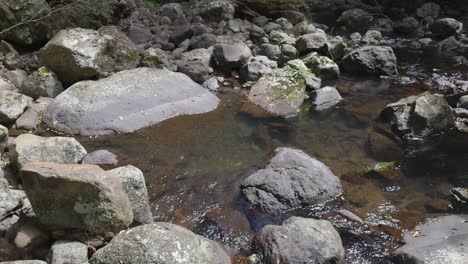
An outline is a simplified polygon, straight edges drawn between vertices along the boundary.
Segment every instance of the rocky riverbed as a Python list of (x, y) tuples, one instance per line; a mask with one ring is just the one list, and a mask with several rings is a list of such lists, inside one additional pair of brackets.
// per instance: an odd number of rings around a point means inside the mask
[[(468, 263), (467, 207), (468, 197), (468, 39), (463, 22), (468, 21), (466, 3), (445, 1), (409, 3), (402, 1), (259, 1), (202, 0), (158, 5), (151, 1), (99, 1), (112, 17), (99, 13), (77, 17), (63, 11), (77, 6), (58, 6), (52, 1), (6, 1), (0, 7), (0, 260), (9, 263), (267, 263)], [(20, 24), (33, 14), (45, 17)]]

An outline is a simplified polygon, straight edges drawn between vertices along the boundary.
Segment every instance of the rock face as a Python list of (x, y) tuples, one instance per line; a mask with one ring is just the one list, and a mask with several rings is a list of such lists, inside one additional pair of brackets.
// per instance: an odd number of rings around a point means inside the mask
[(240, 43), (230, 44), (222, 43), (214, 46), (213, 53), (214, 58), (218, 66), (224, 68), (232, 69), (239, 68), (246, 63), (247, 63), (251, 56), (251, 50), (244, 44)]
[(56, 241), (52, 246), (50, 252), (50, 264), (74, 264), (72, 263), (80, 264), (84, 264), (88, 262), (88, 249), (86, 244), (76, 241)]
[(341, 239), (338, 233), (328, 221), (309, 219), (297, 217), (291, 217), (280, 226), (272, 225), (267, 225), (258, 232), (255, 238), (256, 245), (262, 250), (264, 258), (263, 263), (268, 264), (285, 263), (292, 264), (315, 263), (319, 264), (334, 263), (343, 263), (345, 253)]
[(248, 98), (251, 102), (258, 105), (270, 113), (274, 115), (285, 117), (297, 115), (304, 100), (305, 96), (306, 84), (304, 79), (300, 78), (295, 78), (291, 72), (284, 68), (280, 69), (274, 70), (262, 76), (251, 89)]
[(111, 231), (115, 232), (126, 228), (131, 224), (133, 217), (130, 201), (123, 189), (121, 181), (114, 173), (107, 172), (95, 165), (70, 165), (41, 162), (33, 162), (25, 165), (21, 171), (22, 182), (33, 209), (41, 223), (45, 225), (64, 228), (75, 228), (84, 230), (94, 233), (103, 233)]
[(67, 84), (72, 84), (79, 81), (95, 78), (110, 73), (128, 69), (135, 68), (139, 62), (139, 57), (138, 52), (135, 46), (124, 33), (120, 32), (116, 27), (109, 26), (99, 29), (99, 31), (88, 29), (75, 28), (62, 30), (58, 33), (40, 50), (38, 55), (40, 64), (47, 67), (52, 71), (56, 73), (61, 81)]
[(32, 98), (18, 93), (6, 90), (0, 90), (0, 124), (10, 124), (15, 122), (24, 112), (28, 106), (32, 104)]
[(377, 46), (365, 46), (360, 48), (359, 48), (352, 51), (343, 57), (342, 64), (344, 71), (354, 74), (367, 75), (393, 75), (397, 74), (397, 59), (391, 47)]
[(395, 252), (397, 260), (401, 263), (424, 263), (428, 264), (445, 263), (468, 263), (468, 256), (466, 253), (466, 246), (468, 242), (468, 217), (463, 215), (450, 215), (430, 220), (426, 223), (420, 226), (420, 236), (413, 236), (411, 232), (406, 233), (404, 237), (406, 244)]
[(182, 227), (168, 223), (155, 223), (136, 227), (119, 234), (106, 246), (96, 252), (90, 260), (90, 264), (110, 264), (117, 263), (138, 264), (142, 263), (153, 264), (171, 264), (175, 263), (186, 264), (231, 264), (230, 258), (223, 247), (217, 243), (208, 239), (195, 234), (188, 230)]
[(36, 99), (40, 97), (49, 97), (53, 98), (60, 94), (64, 89), (61, 83), (58, 79), (56, 74), (50, 71), (46, 67), (41, 67), (40, 69), (30, 75), (22, 84), (19, 88), (20, 92), (33, 98)]
[(138, 168), (129, 165), (111, 170), (111, 172), (118, 176), (122, 180), (122, 185), (129, 198), (132, 207), (133, 213), (133, 224), (138, 225), (152, 223), (153, 221), (151, 210), (150, 208), (148, 194), (143, 173)]
[(260, 170), (246, 178), (241, 185), (242, 193), (250, 204), (264, 212), (274, 214), (278, 214), (284, 211), (301, 207), (325, 202), (339, 196), (342, 192), (341, 184), (338, 178), (321, 162), (309, 156), (305, 153), (299, 150), (284, 148), (278, 148), (275, 155), (265, 169)]
[(72, 86), (58, 96), (48, 108), (44, 116), (44, 120), (47, 125), (60, 131), (72, 134), (93, 135), (98, 135), (116, 133), (125, 133), (149, 126), (170, 118), (181, 115), (199, 114), (211, 111), (218, 106), (219, 99), (204, 88), (195, 83), (184, 74), (171, 72), (165, 69), (140, 68), (132, 70), (124, 71), (115, 74), (108, 78), (97, 81), (80, 82)]
[(29, 134), (22, 134), (15, 139), (9, 149), (9, 154), (10, 162), (20, 169), (29, 162), (50, 162), (64, 164), (76, 164), (80, 162), (87, 153), (85, 149), (76, 139), (68, 137), (51, 137), (47, 138)]

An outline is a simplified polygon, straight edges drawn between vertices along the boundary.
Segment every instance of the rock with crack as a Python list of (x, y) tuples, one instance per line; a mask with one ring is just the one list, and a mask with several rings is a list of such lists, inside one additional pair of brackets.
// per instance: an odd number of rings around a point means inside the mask
[(326, 165), (316, 159), (309, 156), (302, 151), (288, 148), (278, 148), (275, 155), (265, 169), (259, 170), (244, 180), (241, 186), (242, 193), (249, 203), (255, 208), (265, 213), (274, 214), (279, 214), (285, 211), (322, 203), (332, 200), (342, 194), (342, 187), (338, 177), (335, 176)]
[(49, 106), (43, 117), (46, 124), (54, 129), (71, 134), (92, 135), (99, 135), (115, 133), (126, 133), (156, 124), (167, 119), (181, 115), (189, 115), (205, 113), (215, 109), (219, 103), (219, 99), (207, 90), (194, 82), (184, 74), (172, 72), (166, 69), (138, 68), (117, 73), (108, 78), (97, 81), (87, 81), (77, 83), (58, 96)]

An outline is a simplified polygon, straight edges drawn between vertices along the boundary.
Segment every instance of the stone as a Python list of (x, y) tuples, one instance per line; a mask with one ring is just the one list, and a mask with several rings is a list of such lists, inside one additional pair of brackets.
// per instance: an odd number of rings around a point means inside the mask
[(64, 83), (68, 85), (84, 80), (105, 76), (110, 73), (134, 68), (139, 64), (140, 58), (136, 47), (123, 32), (119, 31), (116, 26), (107, 26), (98, 30), (75, 28), (61, 30), (39, 51), (38, 55), (40, 64), (46, 67), (58, 75), (59, 79)]
[(23, 134), (17, 137), (16, 137), (9, 149), (9, 157), (11, 164), (20, 169), (24, 167), (27, 163), (34, 162), (51, 162), (63, 164), (76, 164), (80, 162), (87, 153), (85, 149), (76, 139), (69, 137), (42, 137), (30, 134)]
[(138, 68), (117, 73), (108, 78), (97, 81), (80, 82), (70, 87), (56, 98), (54, 102), (49, 105), (43, 117), (45, 124), (57, 130), (70, 134), (93, 135), (99, 135), (117, 133), (126, 133), (156, 124), (167, 119), (181, 115), (188, 115), (206, 113), (216, 108), (219, 103), (219, 99), (207, 90), (194, 82), (184, 74), (172, 72), (164, 69)]
[(128, 38), (135, 44), (145, 44), (151, 41), (152, 37), (153, 37), (152, 33), (150, 29), (141, 24), (139, 24), (129, 25), (127, 35), (128, 33)]
[(15, 122), (24, 112), (32, 103), (32, 98), (18, 93), (6, 90), (0, 90), (0, 124), (11, 124)]
[(257, 53), (258, 55), (262, 55), (267, 57), (271, 60), (276, 61), (280, 59), (281, 55), (281, 50), (279, 45), (273, 44), (265, 43), (260, 45)]
[(365, 45), (375, 45), (380, 43), (382, 39), (382, 35), (380, 31), (374, 30), (368, 30), (364, 35), (361, 40), (361, 44), (362, 43)]
[(261, 13), (267, 14), (275, 12), (287, 10), (301, 11), (307, 10), (308, 5), (306, 0), (250, 0), (243, 0), (242, 2), (246, 3), (248, 6)]
[(381, 161), (392, 161), (399, 160), (402, 156), (402, 151), (400, 147), (391, 139), (382, 134), (375, 132), (370, 132), (367, 141), (367, 145), (369, 149), (372, 156), (377, 159)]
[(47, 100), (44, 100), (40, 101), (40, 99), (46, 99), (46, 97), (42, 97), (38, 99), (37, 98), (36, 103), (34, 103), (16, 120), (15, 125), (17, 129), (34, 130), (38, 128), (39, 124), (41, 121), (42, 114), (53, 99), (54, 98), (47, 98)]
[(315, 33), (310, 33), (302, 36), (297, 39), (296, 43), (296, 47), (299, 53), (301, 54), (305, 54), (316, 51), (316, 52), (320, 52), (324, 53), (328, 51), (328, 41), (325, 33), (321, 32), (317, 32)]
[(50, 249), (49, 258), (49, 264), (83, 264), (88, 263), (88, 249), (87, 245), (81, 242), (75, 241), (68, 241), (60, 240), (53, 243)]
[(206, 21), (217, 22), (222, 21), (226, 21), (230, 20), (234, 18), (235, 8), (232, 2), (228, 0), (202, 0), (197, 2), (196, 6), (193, 8), (192, 12), (194, 16), (198, 16), (202, 17)]
[(340, 236), (329, 221), (310, 219), (298, 217), (292, 217), (284, 221), (281, 226), (273, 225), (268, 225), (262, 228), (255, 236), (255, 244), (259, 247), (263, 254), (263, 263), (267, 264), (284, 263), (292, 264), (315, 263), (319, 264), (334, 263), (344, 263), (345, 257), (345, 253)]
[(308, 68), (321, 79), (326, 81), (327, 80), (335, 80), (339, 78), (340, 74), (340, 70), (337, 64), (332, 60), (327, 57), (323, 56), (314, 56), (311, 58), (306, 60), (305, 63)]
[(343, 101), (343, 99), (338, 91), (335, 87), (326, 86), (326, 87), (321, 88), (316, 90), (311, 93), (312, 103), (314, 105), (314, 109), (317, 111), (321, 111), (329, 109), (333, 107), (342, 101)]
[(83, 158), (82, 163), (83, 164), (106, 165), (117, 165), (118, 163), (117, 156), (111, 152), (107, 150), (98, 150), (93, 152), (89, 153)]
[(437, 20), (430, 25), (430, 29), (432, 33), (436, 38), (443, 39), (459, 34), (462, 30), (464, 25), (460, 22), (452, 18), (443, 18)]
[(284, 117), (294, 116), (298, 114), (301, 106), (304, 101), (305, 97), (306, 84), (304, 78), (295, 78), (293, 75), (292, 70), (283, 69), (277, 69), (263, 75), (254, 85), (251, 89), (248, 96), (248, 100), (262, 108), (273, 115)]
[(338, 36), (336, 36), (329, 41), (329, 51), (331, 55), (333, 60), (339, 60), (343, 58), (343, 57), (346, 53), (347, 48), (348, 48), (342, 37)]
[(120, 178), (113, 173), (102, 169), (95, 165), (67, 164), (60, 164), (45, 162), (34, 162), (24, 165), (20, 173), (23, 185), (33, 209), (41, 223), (47, 226), (62, 228), (74, 228), (88, 231), (94, 233), (116, 232), (126, 228), (133, 222), (133, 216), (130, 201), (122, 186)]
[(277, 68), (277, 64), (276, 62), (269, 59), (268, 57), (264, 56), (255, 56), (257, 57), (252, 57), (249, 62), (241, 67), (239, 73), (240, 79), (245, 82), (248, 81), (256, 81), (260, 78), (266, 73), (271, 72), (271, 70), (275, 69)]
[(206, 49), (195, 49), (181, 54), (180, 59), (176, 61), (176, 64), (179, 72), (183, 73), (190, 77), (190, 78), (196, 82), (201, 83), (208, 79), (210, 74), (213, 70), (210, 66), (212, 56), (211, 52)]
[[(50, 12), (51, 9), (46, 0), (30, 0), (22, 1), (8, 0), (6, 1), (2, 1), (2, 5), (0, 9), (0, 29), (3, 30), (16, 25), (22, 21), (29, 19), (31, 17), (40, 17), (45, 15)], [(33, 45), (42, 44), (46, 39), (47, 30), (44, 30), (42, 23), (26, 23), (26, 24), (18, 26), (0, 36), (0, 39), (4, 39), (13, 43), (25, 46), (31, 46)]]
[(417, 9), (417, 14), (419, 18), (424, 18), (428, 17), (437, 18), (439, 17), (440, 6), (438, 4), (431, 2), (429, 2), (422, 5), (422, 6)]
[(359, 48), (352, 51), (343, 57), (342, 61), (342, 65), (345, 72), (353, 74), (362, 75), (397, 75), (397, 60), (392, 48), (384, 46), (365, 46), (360, 48)]
[(8, 144), (8, 128), (7, 128), (2, 125), (0, 125), (0, 155), (3, 154), (4, 150), (7, 148)]
[(20, 63), (21, 57), (19, 53), (14, 49), (12, 45), (7, 42), (3, 40), (0, 40), (0, 62), (8, 68), (11, 69), (17, 68), (17, 67)]
[(459, 107), (463, 108), (468, 109), (468, 95), (467, 95), (460, 97), (458, 104), (458, 108)]
[(351, 9), (343, 12), (341, 16), (336, 21), (338, 26), (344, 26), (347, 32), (364, 32), (368, 30), (370, 26), (373, 21), (373, 16), (365, 11), (356, 7), (355, 9)]
[(288, 34), (282, 31), (280, 31), (272, 30), (269, 35), (269, 39), (274, 43), (279, 45), (286, 44), (291, 45), (295, 45), (296, 41), (296, 39)]
[(288, 20), (293, 26), (297, 24), (306, 20), (305, 15), (301, 12), (296, 11), (292, 10), (280, 10), (282, 11), (275, 12), (271, 14), (272, 16), (277, 17), (284, 18)]
[(10, 189), (9, 184), (7, 180), (3, 178), (0, 178), (0, 219), (2, 219), (9, 213), (15, 210), (15, 209), (19, 209), (23, 204), (23, 202), (26, 197), (24, 191)]
[(6, 80), (1, 77), (0, 78), (0, 91), (5, 90), (14, 91), (16, 89), (14, 85), (10, 82)]
[(419, 22), (413, 17), (407, 17), (400, 21), (397, 21), (393, 26), (394, 30), (399, 33), (404, 34), (411, 34), (415, 32), (419, 27)]
[(283, 44), (285, 45), (281, 45), (281, 54), (279, 59), (279, 63), (282, 64), (283, 64), (291, 60), (296, 60), (299, 54), (299, 53), (295, 47), (295, 46), (287, 44)]
[(49, 239), (47, 234), (41, 230), (34, 224), (25, 224), (20, 227), (16, 234), (14, 239), (14, 243), (17, 248), (24, 249), (38, 247), (47, 243)]
[(249, 47), (242, 43), (236, 43), (232, 44), (223, 43), (214, 45), (213, 56), (216, 63), (218, 67), (225, 69), (238, 69), (243, 65), (248, 62), (248, 61), (252, 55), (251, 51)]
[(161, 16), (165, 16), (169, 18), (173, 21), (180, 15), (184, 14), (183, 8), (181, 4), (177, 3), (169, 3), (162, 5), (159, 10)]
[(193, 37), (195, 33), (191, 25), (183, 25), (175, 28), (175, 29), (172, 33), (169, 40), (174, 44), (177, 46), (182, 44), (184, 41), (189, 40)]
[(26, 80), (27, 76), (27, 74), (24, 70), (18, 69), (14, 70), (11, 70), (4, 73), (4, 77), (13, 84), (14, 84), (15, 87), (20, 87), (24, 80)]
[(53, 98), (60, 94), (64, 89), (56, 74), (44, 67), (41, 67), (36, 71), (29, 76), (22, 84), (19, 88), (20, 92), (35, 99), (42, 97), (49, 97)]
[(216, 37), (214, 34), (210, 33), (206, 33), (196, 36), (194, 36), (190, 41), (190, 47), (193, 49), (199, 49), (201, 48), (206, 49), (216, 44)]
[(215, 91), (220, 87), (218, 79), (215, 77), (211, 77), (213, 78), (210, 78), (203, 83), (202, 86), (207, 89), (213, 91)]
[(278, 148), (275, 155), (265, 169), (261, 169), (248, 177), (242, 182), (241, 187), (242, 193), (247, 200), (254, 208), (266, 213), (273, 214), (279, 214), (285, 211), (302, 207), (320, 204), (331, 200), (342, 194), (342, 188), (339, 179), (330, 170), (326, 165), (316, 159), (309, 156), (302, 151), (288, 148)]
[(161, 68), (166, 68), (172, 71), (176, 71), (177, 70), (177, 66), (173, 63), (173, 59), (171, 55), (164, 51), (164, 50), (156, 48), (150, 48), (146, 50), (145, 49), (143, 56), (142, 64), (147, 67)]
[(40, 260), (19, 260), (17, 261), (12, 261), (2, 262), (2, 264), (47, 264), (47, 262)]
[(406, 244), (395, 251), (395, 258), (402, 263), (425, 263), (429, 264), (448, 263), (466, 263), (468, 260), (468, 255), (466, 251), (466, 245), (468, 242), (468, 217), (465, 215), (450, 215), (428, 220), (426, 223), (422, 224), (417, 232), (418, 235), (414, 235), (414, 232), (405, 232), (404, 237)]
[(231, 260), (225, 249), (219, 244), (201, 236), (197, 235), (185, 228), (169, 223), (155, 223), (136, 227), (118, 234), (109, 244), (97, 251), (89, 261), (90, 264), (112, 264), (117, 263), (138, 264), (142, 263), (153, 264), (171, 264), (175, 263), (186, 264), (230, 264)]
[(129, 198), (132, 207), (133, 215), (133, 225), (139, 225), (146, 224), (154, 222), (152, 215), (151, 210), (149, 203), (149, 199), (144, 176), (141, 170), (133, 166), (132, 165), (117, 168), (109, 171), (117, 175), (121, 179), (123, 188)]
[(306, 21), (304, 21), (297, 24), (292, 28), (288, 31), (291, 33), (296, 37), (301, 37), (299, 36), (305, 35), (311, 33), (316, 33), (317, 31), (317, 30), (313, 24)]

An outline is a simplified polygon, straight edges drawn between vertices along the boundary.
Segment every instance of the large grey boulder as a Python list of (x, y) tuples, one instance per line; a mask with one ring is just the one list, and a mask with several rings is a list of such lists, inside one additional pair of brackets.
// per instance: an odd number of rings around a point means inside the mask
[(137, 168), (130, 165), (126, 166), (117, 168), (110, 171), (116, 175), (121, 179), (124, 190), (127, 194), (129, 198), (132, 207), (133, 213), (133, 224), (138, 225), (152, 223), (153, 221), (151, 210), (149, 202), (148, 194), (143, 173)]
[(298, 217), (292, 217), (283, 222), (281, 226), (273, 225), (268, 225), (264, 227), (256, 234), (255, 243), (261, 250), (263, 254), (263, 263), (268, 264), (284, 263), (293, 264), (315, 263), (317, 264), (340, 263), (344, 262), (345, 253), (340, 236), (331, 223), (325, 220), (317, 220)]
[(53, 98), (60, 94), (64, 89), (56, 74), (50, 71), (45, 67), (41, 67), (36, 71), (29, 76), (22, 84), (19, 88), (20, 92), (37, 100), (40, 97), (49, 97)]
[(219, 103), (219, 99), (204, 88), (194, 82), (184, 74), (172, 72), (164, 69), (138, 68), (117, 73), (108, 78), (97, 81), (87, 81), (77, 83), (58, 96), (49, 106), (43, 118), (47, 125), (57, 130), (71, 134), (94, 135), (117, 133), (126, 133), (150, 126), (167, 119), (181, 115), (198, 114), (208, 112), (216, 108)]
[(42, 137), (30, 134), (22, 134), (15, 139), (9, 149), (9, 156), (11, 164), (20, 169), (28, 163), (33, 162), (50, 162), (64, 164), (76, 164), (80, 162), (87, 153), (85, 149), (76, 139), (69, 137)]
[(466, 249), (468, 242), (468, 217), (465, 215), (449, 215), (430, 220), (420, 226), (418, 231), (419, 235), (414, 237), (414, 232), (405, 232), (404, 239), (407, 244), (396, 250), (395, 255), (399, 263), (408, 264), (418, 263), (431, 264), (449, 263), (454, 264), (459, 264), (468, 263), (468, 255)]
[(393, 75), (397, 74), (397, 59), (391, 47), (381, 46), (365, 46), (354, 50), (344, 56), (342, 60), (342, 64), (344, 71), (349, 73), (361, 75)]
[(122, 186), (120, 178), (112, 172), (105, 171), (96, 165), (60, 164), (44, 162), (34, 162), (24, 165), (21, 171), (21, 177), (23, 185), (33, 209), (41, 223), (48, 226), (63, 228), (74, 228), (88, 231), (94, 233), (116, 232), (126, 228), (133, 222), (133, 216), (130, 201)]
[(279, 214), (287, 210), (323, 203), (333, 199), (342, 194), (342, 189), (340, 181), (330, 170), (326, 165), (316, 159), (309, 156), (302, 151), (288, 148), (278, 148), (275, 155), (270, 161), (266, 168), (258, 171), (246, 178), (241, 185), (242, 193), (250, 204), (254, 207), (264, 212), (272, 214)]
[(208, 79), (210, 74), (214, 71), (210, 66), (212, 55), (210, 51), (204, 48), (200, 48), (185, 52), (180, 55), (180, 59), (176, 61), (176, 64), (179, 72), (183, 73), (190, 77), (190, 78), (196, 82), (201, 83)]
[(451, 36), (456, 35), (462, 31), (463, 29), (463, 23), (460, 22), (452, 18), (443, 18), (437, 20), (430, 25), (430, 29), (433, 35), (438, 38), (443, 39), (444, 39)]
[(88, 263), (88, 248), (86, 244), (76, 241), (55, 241), (51, 247), (49, 255), (49, 264), (84, 264)]
[[(27, 0), (23, 1), (7, 0), (1, 2), (0, 9), (0, 31), (1, 31), (19, 24), (23, 21), (28, 20), (32, 17), (40, 17), (46, 15), (51, 9), (46, 0)], [(46, 40), (47, 30), (44, 30), (44, 26), (39, 23), (25, 23), (22, 25), (16, 26), (2, 35), (0, 35), (0, 39), (4, 39), (20, 45), (33, 45), (40, 44)]]
[(283, 68), (281, 69), (277, 69), (263, 75), (255, 84), (251, 89), (248, 96), (249, 101), (261, 107), (265, 110), (273, 115), (285, 117), (293, 116), (298, 114), (301, 106), (304, 101), (305, 97), (306, 83), (304, 78), (299, 77), (295, 77), (291, 69), (293, 68)]
[(249, 62), (242, 66), (239, 72), (239, 75), (242, 81), (256, 81), (266, 73), (270, 72), (278, 67), (276, 62), (269, 59), (268, 57), (264, 56), (255, 56), (257, 57), (252, 57)]
[(106, 246), (96, 252), (90, 260), (90, 264), (112, 264), (116, 263), (137, 264), (143, 263), (150, 264), (172, 264), (176, 263), (183, 264), (231, 264), (230, 257), (222, 246), (216, 242), (195, 234), (187, 229), (170, 223), (155, 223), (136, 227), (120, 233)]
[(26, 110), (28, 106), (32, 104), (32, 98), (12, 91), (4, 90), (0, 90), (0, 124), (10, 124), (15, 122)]
[(39, 51), (38, 56), (41, 65), (45, 66), (58, 75), (59, 79), (66, 84), (72, 84), (79, 81), (90, 79), (116, 72), (128, 69), (135, 68), (139, 63), (139, 55), (135, 45), (131, 42), (125, 34), (113, 26), (102, 27), (99, 31), (90, 29), (74, 28), (61, 30)]
[(328, 42), (326, 34), (322, 31), (317, 31), (317, 32), (306, 34), (296, 39), (296, 48), (300, 54), (305, 54), (316, 51), (318, 52), (325, 53), (328, 51)]
[(215, 44), (213, 51), (214, 59), (218, 67), (229, 70), (230, 69), (240, 68), (243, 65), (248, 62), (248, 61), (252, 55), (250, 48), (245, 45), (246, 44), (240, 43), (229, 44), (225, 43)]

